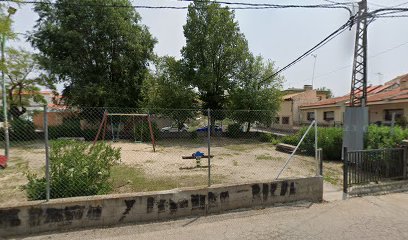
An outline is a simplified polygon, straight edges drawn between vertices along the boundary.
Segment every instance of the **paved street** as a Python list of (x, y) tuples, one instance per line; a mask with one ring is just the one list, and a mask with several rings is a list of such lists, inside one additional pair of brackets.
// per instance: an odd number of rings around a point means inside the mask
[(87, 230), (65, 233), (58, 233), (29, 237), (24, 239), (67, 239), (71, 240), (80, 239), (146, 239), (150, 240), (175, 239), (179, 240), (190, 239), (215, 239), (219, 240), (226, 239), (388, 239), (408, 239), (408, 193), (398, 193), (380, 196), (371, 196), (327, 203), (318, 204), (300, 203), (290, 206), (283, 206), (258, 210), (244, 211), (226, 214), (180, 220), (160, 223), (137, 225), (130, 225), (104, 229)]

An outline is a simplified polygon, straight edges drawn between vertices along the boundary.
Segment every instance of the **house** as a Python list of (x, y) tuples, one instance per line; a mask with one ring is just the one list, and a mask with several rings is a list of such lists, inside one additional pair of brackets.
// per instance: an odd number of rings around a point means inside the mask
[(317, 102), (321, 100), (327, 99), (328, 91), (322, 90), (314, 90), (311, 85), (304, 85), (304, 89), (298, 89), (294, 88), (288, 89), (283, 91), (283, 99), (275, 121), (274, 127), (289, 128), (295, 125), (299, 125), (301, 122), (301, 115), (299, 110), (300, 106), (308, 104)]
[[(408, 119), (408, 74), (399, 76), (383, 85), (371, 86), (367, 87), (367, 106), (369, 110), (369, 119), (370, 123), (385, 124), (390, 124), (392, 120), (392, 116), (394, 113), (396, 119), (404, 117)], [(343, 116), (346, 106), (350, 106), (350, 98), (349, 94), (344, 96), (324, 100), (312, 103), (303, 104), (300, 108), (300, 118), (303, 123), (309, 123), (316, 118), (319, 125), (343, 125)]]

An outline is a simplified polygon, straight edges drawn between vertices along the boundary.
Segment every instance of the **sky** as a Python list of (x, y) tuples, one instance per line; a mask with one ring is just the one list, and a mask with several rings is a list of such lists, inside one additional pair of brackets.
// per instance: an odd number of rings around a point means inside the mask
[[(248, 41), (250, 50), (255, 54), (275, 62), (277, 69), (283, 67), (312, 47), (347, 21), (350, 15), (345, 11), (337, 9), (269, 9), (267, 10), (236, 10), (235, 15), (241, 29)], [(285, 77), (284, 88), (296, 87), (301, 88), (306, 84), (313, 84), (315, 88), (326, 87), (333, 90), (335, 96), (340, 96), (348, 94), (351, 85), (352, 65), (354, 48), (355, 28), (344, 32), (336, 38), (315, 52), (316, 58), (309, 56), (281, 74)], [(368, 33), (368, 84), (376, 85), (384, 83), (400, 75), (408, 73), (408, 18), (382, 18), (370, 23)], [(168, 55), (180, 58), (180, 50), (185, 44), (185, 39), (183, 33), (183, 26), (186, 22), (187, 10), (151, 9), (137, 9), (142, 18), (142, 24), (146, 25), (158, 42), (154, 51), (160, 56)], [(38, 15), (32, 10), (33, 5), (21, 5), (14, 17), (14, 32), (25, 33), (32, 30)], [(228, 0), (232, 2), (270, 3), (281, 4), (319, 4), (328, 3), (322, 0)], [(188, 3), (175, 0), (131, 0), (133, 5), (168, 6), (187, 6)], [(389, 7), (405, 3), (402, 7), (408, 7), (408, 0), (367, 0), (371, 11), (385, 6)], [(11, 47), (22, 47), (28, 50), (35, 51), (24, 39), (24, 35), (20, 35), (19, 40), (8, 42)]]

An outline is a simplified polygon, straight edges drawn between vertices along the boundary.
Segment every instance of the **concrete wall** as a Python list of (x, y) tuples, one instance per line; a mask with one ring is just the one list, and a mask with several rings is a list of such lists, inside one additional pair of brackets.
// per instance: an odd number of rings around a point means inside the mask
[(74, 228), (112, 225), (130, 222), (136, 223), (170, 219), (195, 215), (202, 215), (212, 213), (221, 213), (225, 211), (242, 208), (249, 208), (259, 206), (266, 206), (281, 203), (305, 200), (315, 202), (321, 201), (323, 196), (323, 177), (312, 177), (299, 179), (289, 179), (277, 181), (252, 183), (237, 185), (217, 185), (207, 188), (198, 188), (178, 189), (166, 191), (128, 194), (97, 196), (53, 200), (49, 202), (43, 202), (37, 201), (18, 206), (0, 207), (0, 237)]

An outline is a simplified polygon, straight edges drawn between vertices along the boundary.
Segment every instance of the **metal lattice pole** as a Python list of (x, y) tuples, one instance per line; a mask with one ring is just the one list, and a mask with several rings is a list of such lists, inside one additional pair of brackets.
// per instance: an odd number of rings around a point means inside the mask
[(367, 0), (362, 0), (359, 4), (359, 9), (356, 20), (357, 26), (356, 33), (355, 46), (353, 68), (351, 88), (350, 99), (350, 105), (354, 107), (362, 106), (363, 108), (366, 104), (367, 96), (367, 24)]

